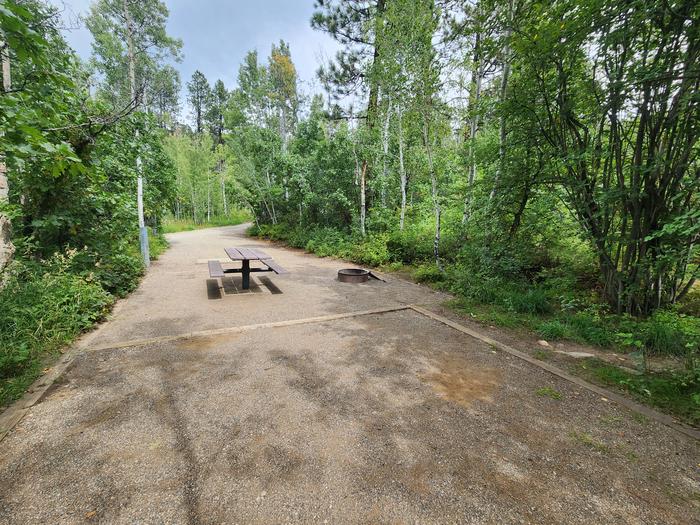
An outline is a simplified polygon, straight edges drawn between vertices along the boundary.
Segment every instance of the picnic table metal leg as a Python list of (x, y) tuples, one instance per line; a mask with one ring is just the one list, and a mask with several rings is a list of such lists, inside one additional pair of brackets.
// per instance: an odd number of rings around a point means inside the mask
[(242, 260), (242, 288), (245, 290), (249, 289), (250, 271), (250, 260)]

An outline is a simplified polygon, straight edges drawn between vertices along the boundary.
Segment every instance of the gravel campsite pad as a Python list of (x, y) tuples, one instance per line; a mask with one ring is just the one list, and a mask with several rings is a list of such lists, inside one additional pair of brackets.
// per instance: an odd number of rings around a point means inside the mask
[[(112, 349), (90, 344), (1, 444), (0, 453), (0, 523), (136, 522), (141, 523), (348, 523), (691, 523), (700, 520), (699, 455), (696, 441), (414, 311), (404, 310), (333, 320), (169, 340)], [(223, 300), (262, 302), (248, 305), (252, 312), (272, 309), (271, 300), (294, 301), (293, 292), (304, 278), (298, 275), (277, 284), (289, 296), (227, 297)], [(96, 334), (94, 340), (115, 341), (114, 326), (138, 318), (139, 296)], [(331, 285), (324, 293), (320, 284), (306, 287), (311, 305), (340, 304)], [(310, 257), (279, 249), (275, 255), (291, 266)], [(349, 306), (361, 307), (351, 288), (345, 290)], [(317, 263), (321, 273), (338, 265), (328, 260)], [(148, 275), (141, 294), (151, 290)], [(199, 293), (207, 293), (201, 279)]]

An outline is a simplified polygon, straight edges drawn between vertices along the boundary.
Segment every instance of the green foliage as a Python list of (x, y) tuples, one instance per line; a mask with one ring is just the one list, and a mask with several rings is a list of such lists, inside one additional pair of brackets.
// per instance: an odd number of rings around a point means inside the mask
[(295, 246), (303, 248), (322, 257), (332, 256), (351, 259), (354, 247), (347, 234), (331, 228), (320, 228), (309, 232), (307, 241), (304, 243), (305, 235), (301, 230), (297, 230), (292, 237), (292, 241)]
[(427, 263), (416, 267), (411, 276), (418, 282), (435, 284), (444, 282), (446, 278), (445, 272), (440, 270), (434, 263)]
[(653, 373), (647, 373), (640, 375), (632, 374), (624, 370), (599, 360), (591, 358), (577, 366), (577, 370), (589, 379), (604, 385), (618, 388), (629, 393), (641, 401), (673, 414), (692, 425), (700, 425), (700, 374), (699, 370)]
[(162, 232), (151, 235), (149, 239), (149, 246), (150, 250), (149, 254), (150, 260), (157, 260), (161, 254), (165, 252), (169, 246), (169, 244), (167, 240), (164, 236)]
[(552, 340), (557, 340), (567, 338), (571, 333), (569, 328), (559, 320), (551, 320), (541, 323), (537, 329), (538, 334), (545, 339)]
[(184, 231), (191, 231), (199, 229), (212, 227), (231, 226), (241, 224), (250, 220), (250, 213), (244, 210), (231, 210), (228, 216), (215, 216), (203, 223), (197, 223), (190, 219), (176, 219), (171, 216), (165, 218), (162, 225), (162, 234), (173, 233)]
[[(89, 97), (87, 89), (88, 73), (58, 33), (56, 11), (39, 1), (7, 1), (0, 8), (0, 34), (8, 39), (12, 87), (0, 93), (0, 143), (9, 180), (9, 205), (2, 201), (0, 211), (11, 216), (17, 260), (0, 278), (7, 283), (0, 292), (0, 379), (2, 383), (1, 404), (21, 394), (24, 387), (40, 372), (45, 359), (102, 318), (115, 296), (124, 296), (136, 286), (144, 267), (138, 252), (138, 225), (136, 205), (137, 157), (141, 158), (146, 180), (144, 195), (145, 219), (149, 226), (157, 226), (174, 193), (175, 168), (163, 150), (163, 132), (150, 115), (134, 111), (124, 75), (117, 86), (113, 73), (127, 74), (122, 60), (110, 60), (126, 52), (123, 45), (102, 64), (115, 69), (103, 70), (114, 100), (125, 97), (130, 100), (128, 107), (107, 105), (103, 96)], [(167, 12), (158, 0), (130, 4), (136, 19), (162, 25)], [(102, 0), (92, 13), (102, 10), (99, 28), (121, 16), (123, 4)], [(154, 29), (136, 44), (160, 42), (177, 49), (177, 43)], [(115, 34), (99, 34), (96, 46), (104, 51), (117, 43)], [(142, 50), (139, 74), (155, 64)], [(154, 257), (166, 247), (157, 236), (151, 246)], [(119, 12), (109, 11), (117, 5)]]
[(562, 399), (562, 394), (554, 389), (550, 387), (542, 387), (536, 391), (537, 396), (552, 398), (550, 399), (558, 400)]
[(531, 287), (523, 291), (516, 290), (506, 294), (503, 300), (507, 308), (522, 314), (529, 314), (542, 315), (551, 313), (553, 309), (549, 298), (544, 290), (535, 287)]
[(24, 388), (40, 373), (42, 359), (47, 355), (57, 351), (81, 332), (103, 317), (113, 300), (110, 294), (103, 289), (98, 282), (72, 273), (71, 268), (73, 262), (70, 256), (57, 255), (43, 263), (15, 262), (8, 274), (6, 285), (0, 292), (0, 406), (21, 394)]
[(687, 355), (692, 352), (696, 357), (700, 351), (700, 319), (669, 311), (660, 310), (656, 312), (641, 325), (641, 329), (638, 330), (645, 349), (652, 354)]
[(378, 234), (366, 237), (356, 244), (351, 253), (351, 260), (369, 266), (380, 266), (390, 261), (391, 257), (386, 244), (387, 238), (387, 234)]
[[(99, 95), (107, 99), (116, 107), (121, 107), (134, 102), (134, 98), (142, 100), (144, 95), (137, 92), (137, 87), (146, 84), (145, 80), (168, 70), (162, 65), (166, 58), (179, 59), (182, 42), (168, 35), (166, 28), (169, 13), (164, 1), (158, 0), (142, 0), (126, 4), (121, 0), (96, 0), (91, 4), (89, 13), (84, 20), (94, 39), (92, 47), (93, 53), (91, 64), (103, 78), (103, 82), (99, 85)], [(129, 76), (129, 53), (133, 51), (135, 83), (132, 87)], [(149, 100), (156, 102), (162, 98), (163, 91), (150, 92)], [(174, 89), (171, 81), (164, 86), (166, 92)], [(125, 15), (125, 8), (128, 4), (128, 19)]]

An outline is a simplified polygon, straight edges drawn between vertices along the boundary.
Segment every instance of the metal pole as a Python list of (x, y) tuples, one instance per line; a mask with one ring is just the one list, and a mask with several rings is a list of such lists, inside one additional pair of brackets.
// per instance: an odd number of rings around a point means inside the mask
[(140, 154), (136, 159), (137, 167), (137, 203), (139, 227), (140, 246), (144, 264), (147, 269), (150, 265), (150, 254), (149, 245), (148, 230), (145, 225), (143, 199), (143, 188), (142, 165)]

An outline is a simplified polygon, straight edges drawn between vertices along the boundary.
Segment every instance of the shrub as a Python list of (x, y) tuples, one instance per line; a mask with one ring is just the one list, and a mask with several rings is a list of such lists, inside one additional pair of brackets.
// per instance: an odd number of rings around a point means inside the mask
[(614, 321), (611, 317), (607, 324), (600, 318), (586, 311), (576, 313), (567, 317), (567, 323), (570, 327), (572, 332), (575, 337), (585, 342), (603, 347), (613, 346), (615, 342)]
[(28, 383), (39, 373), (42, 357), (68, 343), (78, 334), (103, 317), (114, 298), (97, 283), (68, 272), (70, 261), (61, 255), (44, 264), (15, 262), (5, 286), (0, 293), (0, 406), (21, 393)]
[(103, 246), (93, 249), (86, 249), (71, 252), (71, 256), (67, 262), (68, 266), (67, 271), (80, 275), (90, 281), (96, 281), (108, 292), (120, 297), (124, 296), (134, 289), (138, 284), (139, 277), (143, 274), (144, 268), (140, 252), (138, 247), (124, 241), (112, 247)]
[(537, 333), (545, 339), (556, 340), (570, 337), (570, 329), (564, 324), (557, 320), (552, 320), (541, 323), (537, 329)]
[(387, 235), (382, 234), (367, 237), (360, 243), (355, 246), (352, 250), (351, 255), (352, 260), (358, 263), (373, 266), (378, 266), (390, 262), (390, 255), (387, 246)]
[(433, 259), (433, 241), (432, 234), (427, 234), (422, 232), (415, 227), (407, 228), (403, 231), (394, 231), (389, 236), (386, 243), (388, 252), (390, 253), (393, 260), (410, 264), (421, 261), (427, 261)]
[(525, 314), (536, 314), (541, 315), (551, 313), (553, 310), (552, 305), (545, 291), (538, 288), (529, 288), (524, 291), (516, 290), (511, 291), (504, 299), (504, 306), (515, 312)]
[(309, 239), (304, 246), (306, 250), (317, 254), (322, 257), (332, 256), (341, 257), (345, 257), (350, 253), (352, 246), (347, 235), (340, 231), (332, 228), (320, 228), (312, 232)]
[(700, 345), (700, 319), (669, 311), (658, 311), (641, 325), (640, 338), (646, 350), (651, 354), (684, 355), (689, 352), (697, 352)]
[(435, 263), (431, 264), (425, 264), (417, 267), (413, 272), (413, 277), (417, 282), (430, 283), (437, 283), (445, 281), (446, 277), (445, 272), (440, 270)]
[(157, 260), (160, 255), (166, 251), (169, 246), (169, 244), (167, 240), (163, 234), (159, 233), (151, 236), (149, 240), (149, 255), (151, 260)]

